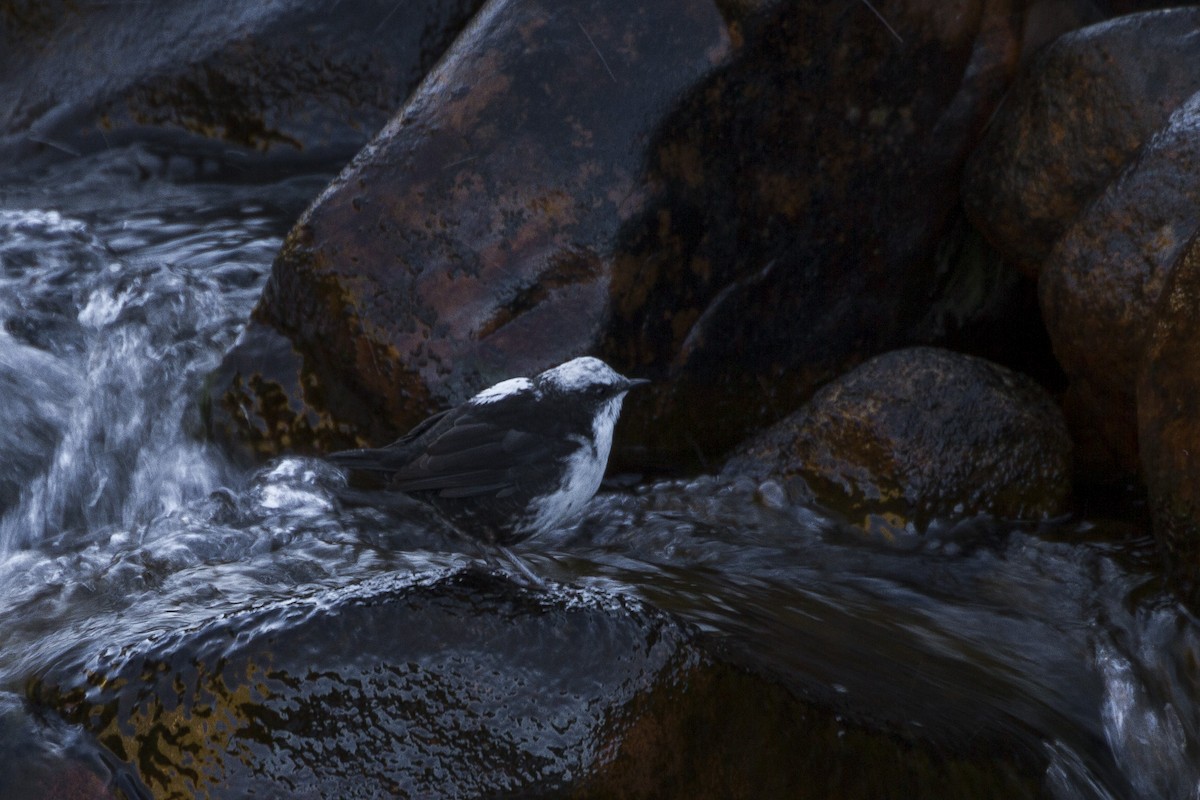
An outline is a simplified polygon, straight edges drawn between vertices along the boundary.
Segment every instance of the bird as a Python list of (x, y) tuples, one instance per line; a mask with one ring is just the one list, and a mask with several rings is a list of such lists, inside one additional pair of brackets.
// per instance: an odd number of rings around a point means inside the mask
[(579, 515), (598, 489), (606, 469), (614, 431), (627, 392), (650, 381), (624, 377), (598, 358), (584, 355), (530, 377), (510, 378), (483, 390), (461, 404), (428, 417), (396, 441), (384, 447), (339, 451), (325, 457), (337, 467), (383, 474), (389, 487), (426, 503), (454, 529), (488, 545), (508, 546), (531, 536), (559, 528)]

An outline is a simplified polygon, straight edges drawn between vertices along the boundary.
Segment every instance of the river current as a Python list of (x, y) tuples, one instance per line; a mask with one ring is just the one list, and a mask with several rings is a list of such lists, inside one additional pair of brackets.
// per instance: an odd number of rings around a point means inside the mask
[[(285, 177), (241, 174), (224, 162), (161, 156), (137, 146), (68, 161), (0, 183), (0, 746), (0, 775), (19, 761), (79, 748), (86, 734), (30, 708), (26, 688), (48, 671), (85, 663), (165, 632), (391, 575), (419, 579), (476, 564), (482, 556), (413, 517), (337, 503), (343, 476), (318, 459), (283, 458), (247, 474), (202, 440), (197, 397), (252, 308), (282, 238), (302, 208), (330, 179), (332, 171), (313, 167)], [(940, 523), (904, 542), (870, 542), (815, 508), (778, 508), (753, 487), (703, 477), (602, 491), (580, 525), (515, 547), (517, 557), (547, 584), (633, 598), (662, 609), (711, 636), (733, 657), (818, 703), (868, 710), (880, 725), (921, 730), (931, 737), (1007, 736), (1046, 757), (1045, 792), (1059, 798), (1200, 798), (1200, 625), (1161, 588), (1147, 525), (1094, 515), (1030, 527), (983, 520)]]

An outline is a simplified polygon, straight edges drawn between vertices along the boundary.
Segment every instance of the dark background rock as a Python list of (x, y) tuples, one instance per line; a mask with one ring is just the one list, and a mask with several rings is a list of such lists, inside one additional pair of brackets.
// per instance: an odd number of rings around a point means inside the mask
[[(724, 22), (705, 1), (681, 2), (678, 8), (579, 4), (550, 11), (531, 3), (499, 3), (459, 42), (399, 116), (309, 210), (279, 256), (255, 319), (290, 336), (306, 361), (305, 385), (365, 401), (326, 409), (331, 419), (353, 426), (360, 442), (378, 443), (498, 379), (532, 373), (585, 351), (600, 355), (627, 373), (656, 379), (650, 390), (628, 404), (613, 456), (623, 467), (687, 469), (710, 463), (755, 428), (782, 417), (823, 381), (882, 349), (926, 339), (930, 300), (939, 287), (936, 253), (940, 237), (955, 226), (960, 166), (1013, 71), (1019, 54), (1020, 14), (1006, 1), (945, 10), (907, 3), (886, 4), (879, 19), (864, 5), (771, 3), (727, 9)], [(326, 443), (304, 438), (300, 418), (286, 436), (294, 449), (320, 451)], [(263, 423), (217, 419), (232, 442)], [(308, 397), (289, 405), (313, 408)]]
[(1053, 400), (1030, 379), (980, 359), (934, 348), (912, 348), (879, 355), (820, 389), (805, 407), (741, 448), (724, 469), (725, 476), (744, 476), (797, 485), (865, 529), (888, 534), (911, 526), (920, 531), (931, 521), (985, 513), (1002, 518), (1039, 519), (1065, 512), (1071, 491), (1070, 442), (1060, 413)]
[(223, 157), (253, 155), (257, 159), (266, 151), (279, 158), (344, 159), (357, 150), (386, 122), (479, 6), (483, 0), (424, 0), (399, 4), (382, 0), (344, 0), (335, 4), (297, 0), (262, 5), (233, 2), (80, 3), (61, 0), (45, 3), (6, 2), (0, 12), (0, 153), (15, 160), (40, 153), (74, 153), (139, 141), (157, 141), (174, 151), (207, 140)]
[(1200, 88), (1200, 41), (1190, 34), (1200, 23), (1200, 9), (1181, 8), (1123, 17), (1067, 34), (1049, 46), (1025, 68), (990, 124), (985, 138), (969, 162), (963, 185), (964, 204), (972, 221), (1010, 259), (1029, 274), (1036, 276), (1052, 247), (1090, 201), (1104, 190), (1126, 163), (1183, 102)]
[(960, 218), (955, 228), (943, 238), (936, 253), (937, 283), (933, 301), (919, 327), (918, 342), (934, 342), (945, 349), (977, 356), (1030, 376), (1057, 397), (1067, 386), (1066, 377), (1053, 352), (1051, 342), (1042, 318), (1036, 282), (1017, 270), (964, 218)]
[(781, 4), (739, 22), (744, 43), (728, 66), (714, 74), (664, 124), (651, 156), (649, 208), (629, 223), (613, 271), (613, 312), (602, 353), (618, 363), (642, 366), (661, 381), (652, 402), (630, 406), (621, 435), (644, 444), (661, 463), (713, 462), (751, 431), (782, 417), (825, 381), (872, 354), (922, 338), (918, 330), (937, 284), (935, 250), (939, 238), (954, 228), (960, 166), (1014, 68), (1018, 51), (1018, 15), (1011, 4), (979, 2), (954, 10), (898, 2), (878, 7), (886, 23), (862, 8), (836, 3)]

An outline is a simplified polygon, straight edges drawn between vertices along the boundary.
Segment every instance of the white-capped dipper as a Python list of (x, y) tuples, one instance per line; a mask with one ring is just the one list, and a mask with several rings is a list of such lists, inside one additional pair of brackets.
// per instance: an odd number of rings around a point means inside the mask
[(599, 359), (581, 356), (530, 378), (512, 378), (485, 389), (460, 405), (429, 417), (396, 442), (381, 448), (341, 451), (326, 457), (338, 466), (387, 474), (389, 487), (423, 500), (461, 532), (487, 542), (503, 545), (555, 528), (579, 514), (598, 489), (607, 465), (615, 425), (626, 393), (647, 380), (625, 378)]

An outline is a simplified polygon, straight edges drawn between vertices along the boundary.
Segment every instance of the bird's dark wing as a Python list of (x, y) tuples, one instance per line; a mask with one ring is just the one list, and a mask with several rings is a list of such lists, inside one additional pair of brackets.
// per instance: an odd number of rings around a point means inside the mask
[(567, 428), (549, 422), (547, 416), (535, 413), (531, 417), (528, 403), (503, 399), (495, 402), (479, 405), (465, 404), (426, 420), (404, 437), (384, 448), (345, 451), (327, 456), (328, 460), (342, 467), (387, 473), (389, 486), (403, 492), (435, 492), (444, 498), (463, 498), (490, 494), (501, 497), (514, 493), (521, 485), (536, 486), (550, 484), (557, 476), (562, 460), (580, 446)]
[(540, 424), (531, 425), (527, 409), (510, 408), (503, 402), (476, 407), (461, 407), (453, 417), (430, 431), (419, 454), (392, 476), (391, 485), (401, 491), (437, 491), (442, 497), (457, 498), (493, 494), (500, 497), (513, 493), (523, 484), (536, 486), (553, 481), (558, 474), (560, 462), (580, 445), (561, 431)]

